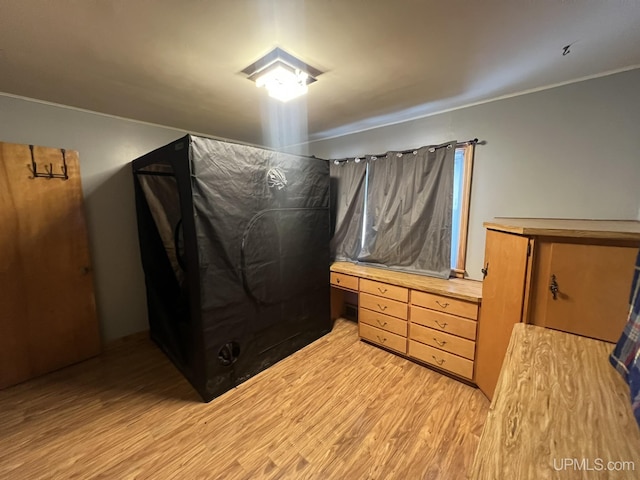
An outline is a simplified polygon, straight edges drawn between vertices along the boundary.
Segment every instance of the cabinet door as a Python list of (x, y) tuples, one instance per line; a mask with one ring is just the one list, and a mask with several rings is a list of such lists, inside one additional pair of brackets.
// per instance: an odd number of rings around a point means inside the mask
[[(622, 333), (629, 309), (629, 294), (638, 248), (629, 247), (563, 243), (551, 243), (545, 246), (548, 254), (540, 257), (539, 273), (536, 277), (536, 305), (533, 323), (542, 326), (616, 343)], [(554, 281), (557, 288), (555, 298), (550, 287)]]
[[(0, 143), (0, 389), (95, 355), (100, 351), (100, 344), (81, 188), (77, 152), (65, 151), (68, 179), (52, 178), (32, 178), (30, 146)], [(34, 147), (34, 157), (39, 172), (44, 173), (48, 167), (54, 175), (62, 172), (63, 158), (61, 149)]]
[(488, 398), (492, 398), (514, 324), (521, 321), (525, 292), (525, 287), (528, 270), (527, 266), (528, 260), (529, 238), (491, 230), (487, 230), (486, 240), (485, 261), (487, 273), (483, 283), (483, 295), (478, 328), (476, 351), (475, 379), (478, 386)]

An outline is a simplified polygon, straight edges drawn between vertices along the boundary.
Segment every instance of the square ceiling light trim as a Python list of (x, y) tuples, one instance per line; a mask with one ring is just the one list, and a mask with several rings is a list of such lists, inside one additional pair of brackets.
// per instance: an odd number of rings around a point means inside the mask
[(316, 81), (316, 79), (322, 72), (307, 64), (279, 48), (276, 48), (246, 68), (241, 72), (247, 75), (249, 79), (255, 82), (258, 88), (264, 87), (270, 96), (284, 102), (308, 93), (308, 85)]

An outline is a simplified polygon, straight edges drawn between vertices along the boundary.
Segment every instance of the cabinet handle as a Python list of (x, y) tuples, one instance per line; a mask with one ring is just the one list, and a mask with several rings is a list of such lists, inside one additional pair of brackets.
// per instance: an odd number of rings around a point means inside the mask
[(485, 279), (487, 277), (488, 273), (488, 268), (489, 264), (488, 261), (485, 267), (481, 269), (481, 273), (483, 274), (483, 279)]
[(440, 303), (437, 299), (436, 302), (441, 308), (447, 308), (449, 305), (450, 304), (446, 302), (444, 303)]
[(378, 319), (376, 319), (376, 320), (381, 327), (383, 327), (387, 325), (387, 323), (385, 320), (384, 323), (382, 322)]
[(447, 325), (447, 322), (445, 322), (441, 324), (439, 321), (435, 320), (435, 322), (440, 328), (445, 329)]
[(553, 296), (553, 300), (557, 300), (557, 296), (559, 291), (558, 283), (557, 283), (555, 274), (552, 274), (551, 278), (551, 282), (549, 288)]
[(386, 288), (382, 288), (378, 287), (379, 292), (383, 294), (386, 293), (387, 289)]
[(340, 279), (338, 277), (336, 280), (337, 285), (338, 284), (340, 283)]
[(445, 361), (444, 359), (440, 360), (438, 360), (433, 354), (432, 357), (437, 364), (439, 365), (443, 365)]
[(387, 337), (382, 338), (378, 335), (376, 335), (379, 342), (381, 343), (385, 343), (387, 339), (385, 338)]
[(376, 305), (383, 311), (385, 311), (387, 307), (386, 305), (382, 306), (379, 304)]
[(446, 341), (442, 341), (442, 342), (437, 339), (438, 338), (433, 337), (433, 339), (439, 346), (443, 346), (447, 343)]

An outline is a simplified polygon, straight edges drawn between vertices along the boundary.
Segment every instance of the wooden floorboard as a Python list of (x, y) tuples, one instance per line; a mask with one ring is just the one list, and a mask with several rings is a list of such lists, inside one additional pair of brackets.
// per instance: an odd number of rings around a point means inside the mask
[(310, 479), (461, 479), (467, 475), (489, 407), (489, 401), (476, 389), (358, 340), (356, 323), (338, 319), (331, 333), (208, 404), (202, 403), (187, 382), (151, 341), (137, 336), (108, 349), (99, 357), (0, 392), (0, 478), (25, 479)]

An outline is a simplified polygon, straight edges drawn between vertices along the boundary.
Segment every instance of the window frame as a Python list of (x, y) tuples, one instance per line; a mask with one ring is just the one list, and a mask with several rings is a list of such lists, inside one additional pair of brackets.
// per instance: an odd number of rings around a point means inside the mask
[(458, 251), (456, 259), (456, 265), (451, 267), (451, 277), (464, 278), (466, 273), (466, 259), (469, 219), (471, 199), (471, 190), (475, 149), (475, 142), (471, 142), (455, 147), (463, 151), (463, 177), (461, 193), (461, 212), (458, 247)]

